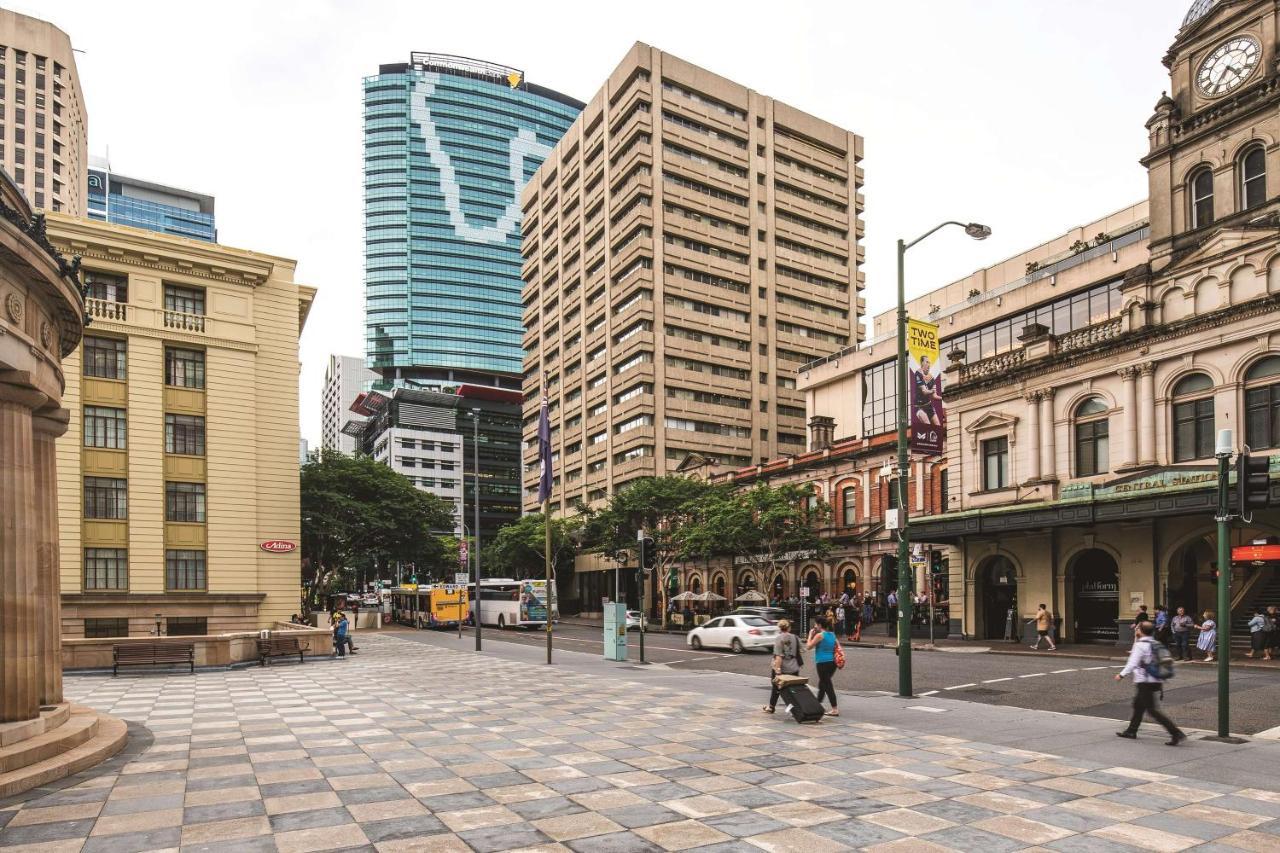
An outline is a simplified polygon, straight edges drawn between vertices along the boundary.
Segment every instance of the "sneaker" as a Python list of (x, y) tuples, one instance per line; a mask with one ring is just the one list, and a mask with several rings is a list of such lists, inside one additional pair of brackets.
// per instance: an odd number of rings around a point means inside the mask
[(1170, 740), (1166, 742), (1166, 745), (1171, 746), (1178, 746), (1183, 741), (1187, 739), (1187, 735), (1179, 730)]
[(1130, 739), (1136, 739), (1138, 734), (1127, 731), (1116, 732), (1116, 736), (1123, 738)]
[(1037, 645), (1033, 645), (1035, 644), (1028, 646), (1033, 650), (1038, 650), (1038, 649)]

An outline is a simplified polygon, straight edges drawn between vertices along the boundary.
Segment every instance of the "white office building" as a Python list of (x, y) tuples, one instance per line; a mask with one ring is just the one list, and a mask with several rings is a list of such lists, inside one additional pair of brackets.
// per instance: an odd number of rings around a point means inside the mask
[(358, 448), (358, 439), (343, 431), (344, 426), (351, 421), (363, 422), (364, 418), (350, 410), (352, 403), (367, 384), (378, 378), (375, 373), (366, 368), (363, 358), (338, 355), (331, 355), (327, 366), (322, 397), (322, 448), (336, 450), (349, 455), (355, 453)]

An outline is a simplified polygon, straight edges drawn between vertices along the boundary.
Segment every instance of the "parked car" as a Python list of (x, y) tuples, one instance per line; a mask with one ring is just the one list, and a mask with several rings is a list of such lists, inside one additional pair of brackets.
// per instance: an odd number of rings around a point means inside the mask
[(743, 606), (735, 609), (730, 615), (749, 615), (758, 616), (775, 625), (780, 620), (787, 617), (786, 611), (781, 608), (765, 606)]
[(626, 629), (628, 630), (641, 628), (642, 623), (647, 629), (647, 620), (639, 610), (628, 610), (626, 613)]
[(761, 616), (749, 614), (732, 614), (714, 618), (702, 625), (689, 630), (686, 643), (695, 650), (710, 647), (730, 648), (736, 654), (751, 649), (763, 649), (771, 651), (779, 629)]

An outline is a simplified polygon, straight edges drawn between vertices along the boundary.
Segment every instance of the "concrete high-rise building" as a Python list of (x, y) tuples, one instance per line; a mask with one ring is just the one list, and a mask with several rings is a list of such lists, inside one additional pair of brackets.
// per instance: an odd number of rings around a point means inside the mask
[(106, 158), (90, 157), (87, 194), (87, 214), (88, 218), (212, 242), (217, 240), (214, 211), (215, 199), (211, 196), (125, 176), (113, 171)]
[[(65, 256), (81, 255), (86, 311), (92, 322), (80, 348), (66, 358), (64, 406), (70, 411), (70, 428), (57, 444), (63, 637), (67, 638), (147, 635), (161, 619), (164, 634), (214, 634), (271, 627), (297, 611), (301, 581), (299, 492), (298, 339), (316, 291), (294, 281), (294, 260), (57, 214), (48, 217), (48, 238)], [(77, 640), (64, 641), (68, 665), (80, 665)]]
[(322, 397), (322, 431), (321, 448), (327, 450), (336, 450), (348, 455), (353, 453), (359, 448), (357, 438), (343, 430), (350, 421), (363, 421), (364, 417), (351, 411), (351, 405), (364, 388), (378, 378), (376, 374), (366, 368), (364, 358), (339, 355), (330, 355), (325, 375)]
[(550, 391), (556, 479), (552, 502), (565, 509), (578, 499), (595, 504), (631, 479), (697, 466), (741, 466), (806, 448), (804, 397), (795, 387), (798, 366), (858, 341), (862, 251), (861, 137), (639, 42), (633, 47), (532, 179), (523, 196), (525, 510), (536, 508), (538, 410), (543, 383)]
[(61, 211), (73, 216), (85, 216), (87, 188), (87, 117), (69, 36), (51, 23), (0, 8), (0, 154), (0, 164), (11, 176), (37, 210)]
[(579, 101), (526, 81), (520, 70), (479, 60), (429, 53), (413, 53), (409, 62), (381, 66), (378, 74), (364, 79), (365, 252), (367, 364), (385, 378), (380, 387), (399, 385), (438, 390), (465, 382), (519, 390), (522, 365), (520, 195), (525, 183), (583, 108)]

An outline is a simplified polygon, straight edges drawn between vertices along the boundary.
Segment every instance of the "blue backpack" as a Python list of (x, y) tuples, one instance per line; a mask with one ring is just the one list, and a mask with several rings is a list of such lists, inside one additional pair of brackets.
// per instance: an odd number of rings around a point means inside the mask
[(1152, 640), (1149, 644), (1151, 648), (1149, 657), (1143, 664), (1143, 668), (1148, 676), (1158, 681), (1163, 682), (1174, 678), (1174, 660), (1168, 648), (1162, 643)]

